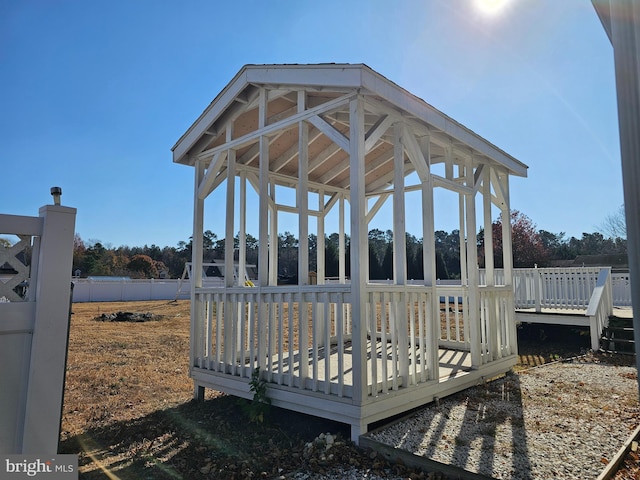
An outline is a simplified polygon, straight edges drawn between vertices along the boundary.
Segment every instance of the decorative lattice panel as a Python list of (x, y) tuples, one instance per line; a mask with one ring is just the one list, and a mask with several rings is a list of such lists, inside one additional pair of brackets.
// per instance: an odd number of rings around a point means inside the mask
[(29, 235), (18, 235), (19, 241), (11, 246), (5, 247), (0, 246), (0, 269), (2, 269), (2, 276), (0, 276), (0, 301), (7, 301), (14, 302), (26, 300), (26, 293), (29, 277), (30, 270), (27, 259), (29, 258), (31, 251), (31, 243), (32, 237)]

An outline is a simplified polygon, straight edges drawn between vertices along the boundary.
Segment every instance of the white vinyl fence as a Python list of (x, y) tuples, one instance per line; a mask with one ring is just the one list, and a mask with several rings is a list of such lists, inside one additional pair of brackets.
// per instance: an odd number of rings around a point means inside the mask
[(0, 214), (0, 235), (15, 236), (20, 240), (8, 248), (0, 247), (0, 266), (4, 270), (0, 284), (0, 454), (17, 454), (52, 455), (57, 453), (65, 373), (69, 320), (73, 244), (76, 209), (57, 205), (49, 205), (41, 208), (38, 217), (31, 217)]
[[(81, 278), (73, 278), (74, 287), (73, 302), (169, 300), (190, 298), (190, 281), (186, 279), (132, 279), (122, 278), (105, 280)], [(589, 279), (589, 287), (585, 290), (572, 290), (566, 288), (560, 292), (553, 293), (553, 286), (543, 287), (550, 294), (567, 297), (565, 303), (571, 305), (582, 302), (585, 309), (588, 303), (599, 269), (585, 269), (578, 267), (585, 279)], [(630, 278), (628, 273), (612, 273), (613, 306), (631, 306)], [(535, 293), (532, 289), (528, 298), (525, 285), (527, 276), (531, 277), (537, 271), (541, 272), (548, 269), (514, 269), (514, 289), (521, 302), (527, 302), (530, 297), (531, 307), (535, 306)], [(223, 279), (210, 277), (204, 281), (207, 287), (223, 286)], [(439, 280), (437, 285), (460, 285), (460, 280)], [(495, 270), (496, 283), (501, 285), (503, 281), (501, 270)], [(550, 279), (557, 278), (559, 274), (553, 275), (548, 274), (544, 277)], [(480, 270), (481, 282), (484, 282), (484, 270)], [(411, 281), (408, 283), (420, 285), (421, 281)], [(570, 273), (575, 276), (579, 275), (577, 271)], [(375, 283), (389, 283), (384, 281), (376, 281)], [(527, 308), (522, 303), (519, 308)]]
[(190, 299), (190, 281), (174, 279), (159, 280), (155, 279), (130, 279), (122, 278), (109, 280), (87, 279), (74, 278), (73, 302), (94, 302), (127, 301), (163, 300)]

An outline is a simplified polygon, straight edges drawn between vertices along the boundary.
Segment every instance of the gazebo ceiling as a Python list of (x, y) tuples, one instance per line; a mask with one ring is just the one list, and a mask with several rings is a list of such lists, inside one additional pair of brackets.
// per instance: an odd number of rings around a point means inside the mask
[[(383, 133), (368, 148), (365, 161), (367, 191), (379, 190), (391, 184), (393, 179), (393, 122), (400, 119), (408, 123), (416, 136), (429, 135), (431, 164), (448, 161), (454, 165), (467, 163), (472, 157), (474, 164), (488, 163), (516, 176), (527, 176), (527, 166), (417, 97), (398, 86), (365, 65), (337, 64), (317, 65), (246, 65), (213, 101), (181, 138), (172, 149), (174, 162), (193, 166), (198, 158), (209, 163), (216, 152), (229, 142), (236, 151), (236, 162), (240, 168), (257, 169), (259, 161), (258, 135), (260, 90), (263, 86), (267, 91), (265, 128), (261, 131), (269, 138), (269, 170), (284, 179), (298, 177), (299, 122), (286, 123), (300, 114), (299, 92), (303, 92), (304, 112), (317, 108), (319, 114), (303, 118), (308, 124), (309, 183), (336, 190), (349, 189), (349, 153), (344, 149), (349, 137), (349, 102), (344, 100), (350, 95), (361, 94), (365, 96), (365, 120), (364, 131), (376, 138), (376, 130)], [(405, 163), (406, 174), (413, 172), (413, 164), (406, 158)]]

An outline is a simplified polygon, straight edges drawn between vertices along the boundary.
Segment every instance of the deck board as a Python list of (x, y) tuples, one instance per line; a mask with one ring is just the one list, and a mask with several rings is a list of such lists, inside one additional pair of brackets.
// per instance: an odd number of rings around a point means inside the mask
[[(326, 363), (326, 349), (322, 347), (318, 348), (317, 362), (313, 362), (313, 349), (308, 351), (306, 357), (300, 355), (297, 350), (292, 357), (288, 351), (283, 353), (280, 364), (278, 355), (273, 355), (269, 364), (273, 379), (277, 383), (288, 385), (299, 385), (300, 362), (307, 360), (309, 377), (306, 381), (312, 383), (311, 389), (323, 391), (324, 387), (324, 382), (327, 376), (326, 367), (329, 367), (328, 377), (333, 390), (339, 386), (339, 353), (337, 345), (332, 345), (329, 351), (329, 361)], [(439, 381), (443, 382), (461, 375), (472, 369), (470, 352), (465, 351), (446, 349), (439, 349)], [(392, 390), (394, 373), (391, 369), (392, 363), (388, 361), (385, 380), (383, 365), (383, 356), (380, 343), (377, 341), (376, 370), (376, 382), (380, 385), (386, 382), (386, 389)], [(353, 368), (351, 344), (346, 342), (342, 356), (343, 386), (349, 388), (353, 387)], [(388, 344), (386, 350), (387, 359), (391, 359), (392, 355), (390, 344)], [(420, 357), (416, 356), (417, 374), (420, 375)], [(368, 384), (372, 386), (372, 375), (370, 366), (368, 374), (369, 379)], [(367, 341), (367, 351), (371, 352), (371, 342)], [(412, 363), (410, 363), (410, 373), (414, 371)], [(293, 368), (293, 378), (290, 377)], [(312, 382), (316, 383), (315, 388)], [(250, 366), (247, 361), (246, 366)]]

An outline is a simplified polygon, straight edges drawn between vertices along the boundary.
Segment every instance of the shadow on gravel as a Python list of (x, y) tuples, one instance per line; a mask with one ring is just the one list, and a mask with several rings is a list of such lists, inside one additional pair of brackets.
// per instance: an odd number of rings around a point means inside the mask
[[(447, 401), (417, 410), (413, 415), (372, 433), (364, 444), (378, 451), (390, 459), (398, 458), (408, 464), (424, 470), (441, 472), (450, 478), (469, 479), (492, 479), (497, 458), (504, 462), (497, 470), (510, 470), (513, 478), (521, 480), (533, 480), (526, 431), (524, 427), (524, 413), (519, 376), (510, 372), (505, 377), (454, 395)], [(497, 451), (496, 438), (510, 436), (510, 451)], [(381, 443), (383, 437), (396, 439), (394, 448)]]
[(242, 409), (241, 400), (224, 395), (201, 403), (193, 401), (126, 422), (119, 422), (91, 430), (63, 441), (60, 446), (60, 453), (79, 454), (80, 479), (133, 479), (137, 480), (227, 478), (274, 478), (285, 472), (295, 471), (306, 465), (310, 469), (322, 469), (322, 464), (303, 457), (305, 443), (313, 441), (322, 431), (349, 437), (348, 426), (318, 418), (279, 409), (274, 407), (270, 410), (268, 420), (263, 424), (250, 424)]

